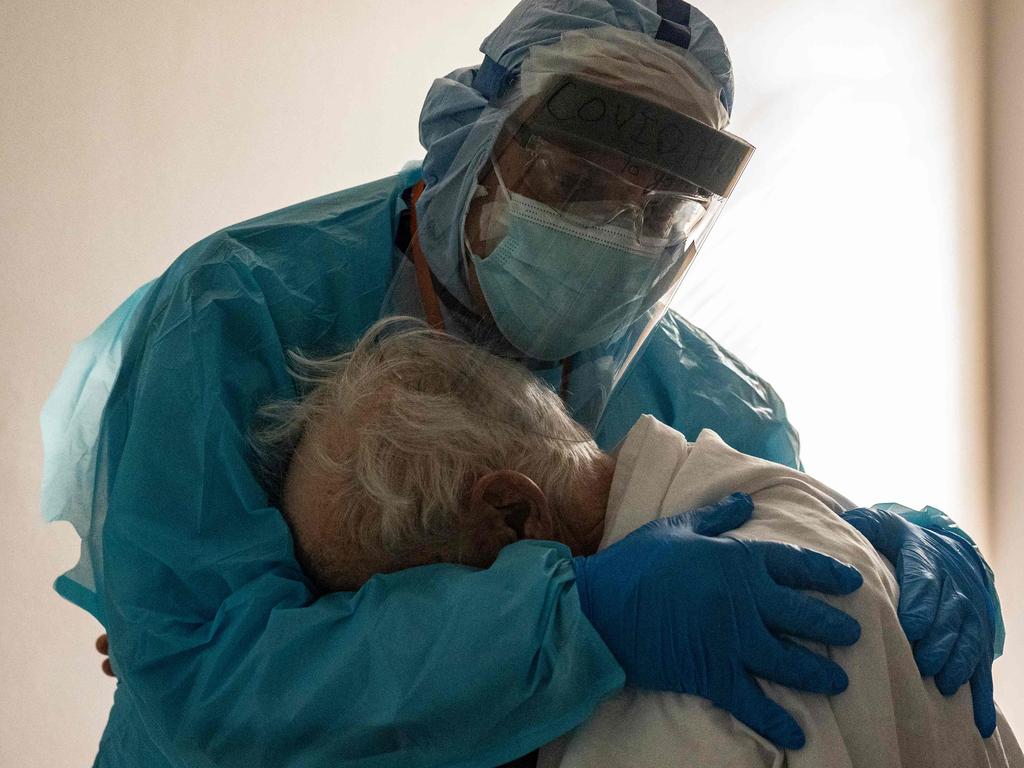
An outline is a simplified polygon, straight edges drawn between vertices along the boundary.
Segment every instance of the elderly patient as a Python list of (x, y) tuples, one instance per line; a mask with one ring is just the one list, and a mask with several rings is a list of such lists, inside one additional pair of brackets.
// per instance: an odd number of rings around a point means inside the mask
[(568, 416), (559, 398), (520, 366), (413, 322), (391, 320), (374, 326), (351, 354), (318, 361), (296, 357), (299, 378), (312, 388), (302, 400), (267, 407), (270, 423), (253, 439), (265, 468), (283, 484), (281, 507), (294, 535), (297, 556), (307, 575), (325, 591), (354, 590), (375, 574), (442, 561), (486, 568), (504, 546), (523, 538), (559, 540), (577, 554), (591, 554), (653, 519), (712, 503), (735, 491), (748, 493), (756, 504), (753, 519), (732, 534), (738, 538), (779, 540), (819, 550), (856, 566), (864, 577), (864, 586), (851, 595), (822, 598), (858, 619), (863, 633), (857, 645), (826, 650), (850, 675), (849, 689), (835, 697), (807, 694), (760, 680), (767, 694), (793, 713), (808, 737), (804, 750), (783, 752), (705, 700), (693, 696), (628, 689), (605, 701), (585, 724), (540, 751), (539, 766), (987, 766), (1024, 765), (1024, 756), (1000, 712), (994, 736), (983, 741), (974, 725), (968, 687), (947, 698), (920, 675), (897, 617), (898, 589), (891, 565), (837, 514), (858, 505), (803, 473), (735, 451), (708, 429), (692, 440), (646, 415), (635, 424), (613, 456), (601, 452), (588, 433)]

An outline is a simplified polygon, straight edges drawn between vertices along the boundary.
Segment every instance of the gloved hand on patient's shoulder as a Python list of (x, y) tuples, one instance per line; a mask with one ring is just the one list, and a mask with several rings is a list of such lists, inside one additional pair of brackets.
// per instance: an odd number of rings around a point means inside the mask
[(860, 508), (846, 512), (841, 516), (870, 541), (873, 546), (893, 564), (900, 587), (899, 620), (914, 650), (915, 658), (922, 676), (934, 676), (936, 686), (945, 697), (953, 694), (966, 682), (970, 680), (975, 724), (983, 737), (990, 737), (995, 730), (996, 720), (991, 669), (994, 659), (995, 608), (989, 593), (986, 572), (975, 549), (952, 531), (939, 531), (917, 525), (890, 511)]
[(689, 693), (706, 698), (782, 748), (799, 749), (806, 737), (791, 715), (763, 693), (753, 676), (810, 692), (834, 694), (845, 690), (849, 681), (841, 666), (779, 635), (783, 634), (833, 645), (853, 645), (860, 636), (860, 625), (849, 615), (797, 590), (847, 595), (862, 586), (859, 571), (820, 553), (781, 543), (743, 541), (718, 536), (745, 523), (754, 511), (749, 495), (736, 493), (714, 505), (648, 523), (595, 555), (573, 559), (582, 609), (626, 672), (627, 683), (641, 688)]

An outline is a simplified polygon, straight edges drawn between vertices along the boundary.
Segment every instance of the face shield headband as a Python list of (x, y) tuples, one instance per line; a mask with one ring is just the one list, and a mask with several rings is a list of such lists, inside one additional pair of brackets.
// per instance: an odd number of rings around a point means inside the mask
[(753, 146), (738, 137), (667, 108), (585, 79), (568, 76), (553, 76), (544, 93), (527, 99), (505, 128), (537, 135), (555, 143), (587, 146), (612, 151), (689, 182), (723, 199), (730, 196), (754, 151)]

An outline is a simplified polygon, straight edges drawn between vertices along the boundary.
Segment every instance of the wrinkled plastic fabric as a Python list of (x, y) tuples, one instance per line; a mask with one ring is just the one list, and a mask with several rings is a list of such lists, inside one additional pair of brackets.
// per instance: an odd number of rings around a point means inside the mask
[(583, 32), (565, 32), (557, 44), (534, 47), (522, 65), (519, 79), (522, 94), (526, 97), (545, 91), (547, 79), (569, 73), (654, 104), (662, 105), (717, 129), (722, 129), (728, 124), (729, 115), (718, 96), (721, 86), (697, 58), (685, 50), (664, 42), (652, 42), (648, 36), (632, 34), (615, 27), (607, 27)]
[(41, 496), (45, 521), (63, 520), (71, 523), (82, 540), (82, 553), (76, 567), (56, 580), (54, 588), (60, 595), (90, 612), (101, 624), (105, 624), (102, 607), (97, 597), (97, 586), (92, 564), (101, 560), (99, 547), (105, 504), (95, 501), (103, 498), (104, 492), (96, 487), (96, 479), (104, 474), (96, 446), (103, 410), (121, 364), (124, 342), (132, 331), (136, 311), (152, 284), (148, 283), (138, 289), (126, 300), (86, 339), (75, 346), (56, 387), (44, 406), (40, 419), (45, 458)]
[[(245, 429), (265, 398), (295, 395), (285, 367), (285, 348), (323, 354), (353, 343), (378, 317), (382, 300), (402, 257), (392, 246), (404, 189), (418, 180), (414, 166), (400, 176), (320, 198), (226, 229), (191, 248), (83, 347), (110, 350), (96, 358), (96, 370), (76, 365), (62, 379), (51, 401), (73, 416), (67, 436), (84, 448), (75, 462), (61, 462), (69, 447), (48, 442), (48, 520), (77, 509), (84, 537), (82, 563), (64, 575), (63, 595), (101, 617), (110, 634), (111, 658), (121, 681), (101, 751), (101, 765), (137, 765), (148, 752), (199, 765), (251, 765), (258, 748), (266, 761), (304, 765), (493, 765), (526, 752), (585, 719), (598, 701), (622, 685), (622, 671), (580, 611), (569, 555), (560, 545), (518, 544), (486, 571), (437, 566), (377, 578), (362, 590), (316, 598), (293, 557), (291, 535), (250, 468)], [(644, 412), (693, 435), (706, 425), (744, 451), (794, 465), (798, 441), (773, 390), (702, 332), (670, 313), (610, 402), (598, 434), (602, 446), (613, 447)], [(108, 401), (85, 386), (91, 377), (108, 380), (116, 369)], [(555, 371), (538, 372), (557, 387)]]

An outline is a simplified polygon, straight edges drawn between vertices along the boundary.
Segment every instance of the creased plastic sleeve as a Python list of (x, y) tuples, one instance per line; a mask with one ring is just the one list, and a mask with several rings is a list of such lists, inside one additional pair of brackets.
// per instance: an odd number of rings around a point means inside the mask
[(215, 619), (202, 627), (168, 624), (155, 629), (115, 622), (116, 631), (132, 633), (141, 650), (118, 670), (153, 739), (172, 760), (195, 766), (494, 766), (531, 751), (584, 721), (601, 699), (623, 686), (622, 672), (581, 612), (569, 555), (560, 544), (522, 541), (505, 549), (491, 569), (480, 571), (457, 566), (430, 566), (374, 578), (357, 593), (335, 593), (312, 602), (304, 584), (280, 568), (258, 578), (226, 599)]

